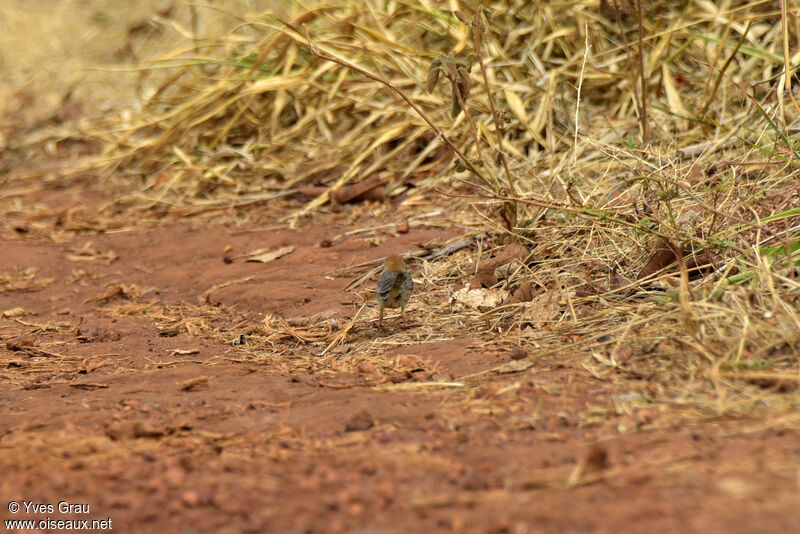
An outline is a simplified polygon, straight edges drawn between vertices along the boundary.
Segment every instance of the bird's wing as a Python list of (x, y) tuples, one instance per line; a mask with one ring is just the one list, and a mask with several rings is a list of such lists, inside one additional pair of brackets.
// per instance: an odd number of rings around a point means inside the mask
[(396, 271), (387, 271), (382, 273), (377, 283), (376, 288), (376, 292), (381, 298), (385, 298), (389, 293), (395, 284), (397, 277), (400, 273)]
[(407, 273), (403, 273), (405, 274), (405, 279), (403, 283), (404, 287), (408, 288), (409, 291), (413, 290), (413, 281), (411, 275)]

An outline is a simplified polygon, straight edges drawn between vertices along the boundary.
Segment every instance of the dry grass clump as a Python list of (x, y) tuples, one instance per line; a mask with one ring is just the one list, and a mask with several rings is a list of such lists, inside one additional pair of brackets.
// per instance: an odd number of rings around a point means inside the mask
[[(388, 180), (387, 195), (401, 201), (411, 189), (456, 195), (460, 207), (471, 205), (497, 238), (476, 253), (456, 253), (443, 276), (429, 278), (430, 287), (450, 285), (455, 272), (473, 279), (475, 290), (507, 290), (503, 305), (489, 309), (460, 308), (449, 315), (436, 314), (436, 334), (486, 325), (506, 343), (525, 343), (546, 351), (586, 350), (595, 373), (656, 381), (664, 402), (684, 397), (664, 392), (705, 376), (713, 394), (715, 414), (757, 405), (765, 388), (783, 390), (796, 388), (800, 236), (795, 125), (798, 109), (785, 68), (798, 61), (785, 43), (797, 42), (800, 36), (773, 2), (569, 2), (488, 2), (480, 13), (476, 2), (320, 2), (280, 15), (269, 11), (245, 18), (214, 44), (172, 54), (155, 62), (140, 115), (104, 134), (108, 144), (102, 165), (136, 178), (147, 201), (208, 205), (263, 201), (313, 185), (322, 193), (293, 214), (312, 214), (340, 188), (377, 175)], [(286, 335), (323, 349), (336, 334), (268, 324), (264, 336)], [(525, 247), (505, 271), (480, 271), (480, 265), (512, 241)]]

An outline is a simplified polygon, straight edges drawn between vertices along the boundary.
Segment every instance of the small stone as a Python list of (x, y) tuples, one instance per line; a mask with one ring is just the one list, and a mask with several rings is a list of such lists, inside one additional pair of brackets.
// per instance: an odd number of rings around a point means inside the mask
[(364, 506), (360, 503), (352, 503), (348, 508), (348, 514), (353, 517), (359, 517), (363, 515), (365, 511)]
[(410, 229), (408, 221), (403, 221), (396, 226), (396, 231), (400, 234), (406, 234), (408, 233)]
[(183, 503), (190, 507), (196, 507), (200, 502), (200, 497), (197, 492), (190, 490), (183, 493), (182, 497)]
[(397, 357), (397, 365), (401, 367), (411, 367), (415, 365), (414, 361), (408, 355), (402, 354)]

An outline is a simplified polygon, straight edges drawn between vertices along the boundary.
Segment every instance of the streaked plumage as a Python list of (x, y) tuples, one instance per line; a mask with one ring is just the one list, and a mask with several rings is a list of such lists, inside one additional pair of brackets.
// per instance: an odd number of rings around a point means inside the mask
[(405, 308), (413, 288), (413, 281), (411, 276), (408, 272), (405, 262), (400, 256), (393, 255), (386, 258), (381, 275), (376, 286), (376, 292), (379, 305), (379, 318), (378, 327), (382, 328), (382, 323), (384, 307), (395, 308), (400, 307), (404, 323), (406, 323), (405, 314)]

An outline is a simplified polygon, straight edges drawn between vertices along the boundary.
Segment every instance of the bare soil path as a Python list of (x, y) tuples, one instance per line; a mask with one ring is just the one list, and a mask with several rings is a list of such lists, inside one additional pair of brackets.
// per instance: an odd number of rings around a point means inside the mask
[[(800, 441), (795, 432), (762, 427), (757, 420), (712, 419), (692, 427), (649, 425), (652, 413), (614, 413), (615, 401), (628, 392), (600, 381), (568, 355), (535, 359), (535, 368), (522, 373), (475, 375), (511, 360), (507, 352), (489, 352), (466, 332), (460, 338), (399, 346), (387, 341), (380, 357), (385, 365), (348, 372), (312, 364), (319, 359), (301, 339), (285, 340), (253, 350), (231, 345), (230, 340), (270, 317), (334, 317), (333, 326), (342, 329), (361, 304), (345, 287), (352, 277), (331, 276), (337, 270), (415, 248), (416, 244), (455, 237), (459, 232), (420, 226), (378, 241), (345, 235), (347, 227), (315, 226), (293, 230), (277, 226), (177, 220), (159, 225), (144, 224), (106, 233), (58, 232), (75, 224), (87, 198), (59, 193), (41, 200), (62, 216), (8, 218), (1, 224), (0, 345), (0, 519), (111, 519), (116, 532), (265, 532), (286, 533), (509, 532), (794, 532), (800, 523), (799, 488)], [(5, 508), (10, 500), (55, 504), (62, 500), (91, 506), (89, 514), (12, 514)], [(390, 321), (384, 334), (365, 321), (347, 339), (389, 340), (401, 323)], [(240, 256), (258, 249), (275, 250), (290, 245), (294, 251), (268, 263), (247, 262)], [(467, 376), (477, 377), (458, 388), (442, 385)], [(421, 326), (411, 304), (409, 329)], [(374, 320), (374, 308), (365, 309), (364, 321)]]

